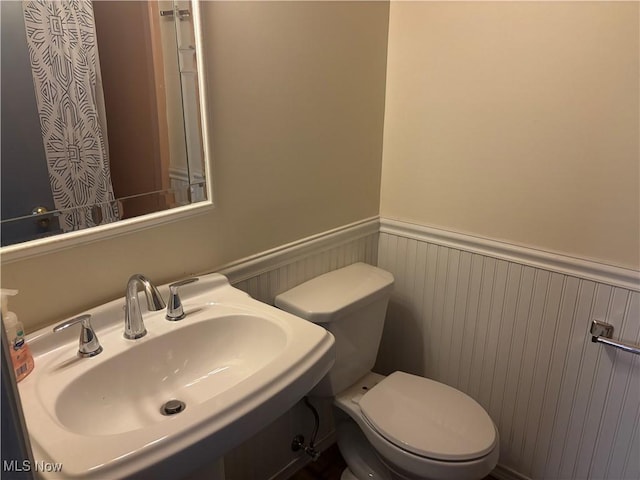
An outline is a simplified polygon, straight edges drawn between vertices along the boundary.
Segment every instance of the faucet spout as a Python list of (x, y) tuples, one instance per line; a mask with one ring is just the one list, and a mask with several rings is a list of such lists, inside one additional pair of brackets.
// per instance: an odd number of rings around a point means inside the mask
[(155, 311), (165, 308), (165, 303), (157, 289), (146, 277), (140, 274), (134, 274), (129, 278), (126, 291), (125, 316), (125, 328), (124, 337), (128, 339), (137, 339), (143, 337), (147, 332), (142, 317), (140, 309), (138, 294), (140, 287), (143, 287), (147, 302), (148, 310)]

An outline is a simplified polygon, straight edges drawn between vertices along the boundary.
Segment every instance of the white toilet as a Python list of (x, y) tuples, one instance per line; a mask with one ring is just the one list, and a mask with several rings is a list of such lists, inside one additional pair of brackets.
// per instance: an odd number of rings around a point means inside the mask
[(372, 372), (382, 333), (386, 311), (394, 280), (390, 272), (362, 263), (356, 264), (319, 276), (277, 296), (275, 300), (276, 306), (297, 316), (322, 325), (335, 336), (336, 360), (332, 369), (309, 394), (334, 397), (334, 403), (343, 414), (338, 416), (336, 426), (338, 446), (348, 466), (342, 476), (343, 480), (387, 479), (476, 480), (484, 478), (496, 465), (499, 452), (498, 432), (486, 411), (472, 398), (449, 386), (421, 377), (397, 371), (386, 377)]

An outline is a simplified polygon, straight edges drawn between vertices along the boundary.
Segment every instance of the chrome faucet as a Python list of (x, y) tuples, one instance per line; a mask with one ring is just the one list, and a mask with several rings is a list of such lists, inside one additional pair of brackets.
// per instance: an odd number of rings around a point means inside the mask
[(149, 310), (156, 311), (165, 308), (165, 304), (157, 289), (147, 278), (140, 274), (134, 274), (128, 280), (126, 292), (125, 315), (125, 326), (124, 337), (128, 339), (137, 339), (143, 337), (147, 333), (140, 310), (138, 295), (139, 287), (143, 286), (147, 302), (147, 306)]
[(91, 314), (84, 314), (66, 321), (54, 327), (53, 332), (58, 332), (76, 324), (81, 323), (79, 342), (78, 356), (83, 358), (95, 356), (102, 352), (103, 348), (100, 344), (90, 321), (91, 319)]
[(185, 285), (198, 281), (198, 278), (194, 277), (174, 283), (169, 285), (170, 293), (169, 299), (167, 303), (167, 312), (165, 318), (170, 321), (177, 321), (183, 319), (186, 315), (183, 308), (182, 302), (178, 294), (178, 288)]

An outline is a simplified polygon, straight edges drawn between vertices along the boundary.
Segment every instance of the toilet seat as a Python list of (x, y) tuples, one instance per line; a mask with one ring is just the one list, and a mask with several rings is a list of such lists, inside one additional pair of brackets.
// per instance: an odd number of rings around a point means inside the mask
[(398, 371), (385, 378), (364, 394), (357, 402), (364, 418), (382, 437), (403, 450), (425, 458), (451, 462), (469, 461), (486, 456), (496, 447), (497, 436), (494, 424), (484, 409), (474, 400), (462, 392), (439, 382)]
[[(493, 470), (497, 463), (499, 454), (498, 439), (498, 431), (494, 428), (495, 441), (494, 448), (483, 457), (465, 461), (440, 460), (435, 458), (430, 458), (410, 452), (405, 445), (399, 446), (381, 434), (371, 421), (365, 417), (360, 404), (376, 387), (388, 378), (376, 373), (370, 372), (334, 397), (334, 405), (358, 425), (362, 431), (370, 445), (388, 469), (398, 474), (401, 478), (416, 479), (447, 480), (476, 480), (484, 478)], [(427, 410), (430, 401), (427, 397), (421, 404), (420, 411)], [(389, 413), (390, 409), (387, 405), (385, 414)], [(484, 415), (488, 418), (488, 414), (484, 411)]]

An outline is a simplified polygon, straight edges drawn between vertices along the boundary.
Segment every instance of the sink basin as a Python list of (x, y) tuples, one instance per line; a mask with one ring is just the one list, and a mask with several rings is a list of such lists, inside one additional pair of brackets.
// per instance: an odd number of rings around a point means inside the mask
[(78, 376), (63, 389), (56, 401), (54, 413), (62, 425), (71, 431), (87, 435), (110, 435), (138, 429), (167, 419), (161, 412), (161, 405), (172, 399), (178, 399), (190, 407), (199, 404), (225, 391), (257, 372), (266, 363), (271, 362), (287, 345), (287, 335), (281, 326), (265, 318), (252, 315), (232, 315), (220, 317), (210, 317), (188, 324), (169, 335), (161, 335), (113, 357)]
[(229, 285), (225, 277), (214, 274), (204, 277), (191, 288), (184, 288), (182, 297), (187, 317), (179, 322), (165, 321), (163, 312), (144, 312), (148, 335), (135, 341), (123, 338), (122, 299), (87, 312), (93, 315), (92, 322), (103, 348), (102, 354), (89, 358), (77, 358), (77, 332), (54, 334), (47, 328), (28, 337), (36, 362), (35, 371), (18, 385), (35, 460), (63, 464), (63, 472), (43, 474), (48, 478), (180, 478), (206, 462), (219, 457), (282, 414), (307, 393), (324, 375), (333, 364), (333, 337), (322, 328), (255, 300)]

